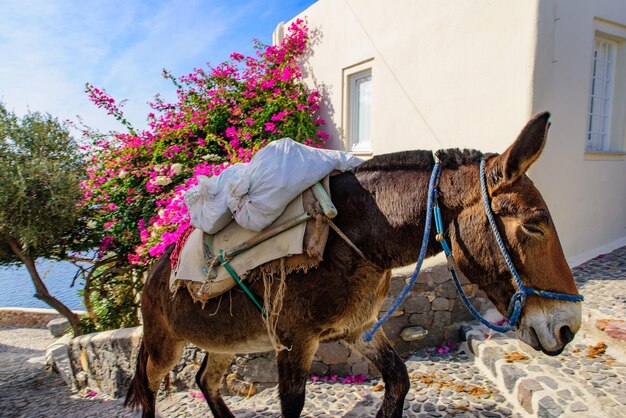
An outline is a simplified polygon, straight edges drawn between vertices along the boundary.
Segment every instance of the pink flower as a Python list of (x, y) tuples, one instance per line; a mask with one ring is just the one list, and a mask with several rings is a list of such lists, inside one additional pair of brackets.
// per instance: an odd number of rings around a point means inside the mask
[(317, 131), (316, 135), (325, 141), (327, 141), (329, 138), (329, 134), (321, 130)]
[(261, 88), (267, 90), (273, 88), (276, 82), (275, 80), (271, 79), (272, 80), (268, 80), (264, 81), (261, 85)]
[(270, 122), (266, 122), (264, 125), (265, 127), (265, 131), (272, 132), (272, 133), (276, 131), (276, 128), (274, 123)]
[(225, 132), (225, 136), (229, 138), (237, 138), (237, 130), (235, 127), (231, 126), (227, 128)]

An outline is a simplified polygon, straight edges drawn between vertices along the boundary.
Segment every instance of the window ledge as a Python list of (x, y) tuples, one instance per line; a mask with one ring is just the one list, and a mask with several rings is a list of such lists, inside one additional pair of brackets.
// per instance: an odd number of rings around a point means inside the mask
[(626, 157), (626, 151), (600, 151), (586, 150), (584, 155), (585, 159), (594, 160), (624, 160)]
[(358, 157), (370, 158), (373, 156), (373, 152), (370, 150), (351, 150), (350, 153), (351, 154)]

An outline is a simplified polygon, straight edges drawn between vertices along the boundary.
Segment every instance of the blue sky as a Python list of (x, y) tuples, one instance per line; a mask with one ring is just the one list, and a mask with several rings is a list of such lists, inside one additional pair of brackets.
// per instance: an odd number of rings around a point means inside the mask
[(188, 74), (193, 68), (221, 62), (234, 51), (252, 54), (252, 37), (270, 44), (273, 30), (279, 22), (288, 20), (306, 9), (314, 0), (281, 1), (277, 0), (188, 0), (184, 1), (112, 0), (0, 0), (0, 101), (21, 116), (28, 110), (48, 112), (62, 120), (82, 117), (87, 125), (102, 130), (123, 129), (115, 120), (89, 102), (83, 91), (86, 81), (105, 89), (117, 100), (128, 99), (125, 112), (129, 120), (138, 128), (144, 127), (149, 108), (146, 104), (157, 92), (168, 98), (173, 97), (173, 86), (161, 76), (164, 67), (176, 75)]

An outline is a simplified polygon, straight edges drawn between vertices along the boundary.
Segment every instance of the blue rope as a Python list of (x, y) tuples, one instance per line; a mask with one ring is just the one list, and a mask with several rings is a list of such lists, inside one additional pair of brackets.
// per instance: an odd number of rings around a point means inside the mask
[(559, 300), (577, 302), (584, 300), (583, 295), (571, 295), (539, 290), (533, 288), (525, 287), (507, 251), (496, 224), (490, 204), (486, 186), (485, 175), (485, 160), (482, 159), (480, 165), (480, 178), (481, 192), (483, 200), (483, 205), (493, 233), (501, 253), (509, 269), (515, 280), (516, 290), (509, 303), (507, 323), (501, 326), (492, 323), (485, 318), (474, 308), (469, 299), (463, 290), (455, 270), (455, 265), (449, 248), (443, 234), (441, 215), (436, 201), (435, 206), (435, 220), (439, 241), (447, 256), (448, 260), (448, 265), (456, 288), (462, 300), (472, 315), (487, 327), (498, 332), (506, 332), (515, 328), (519, 320), (527, 295), (532, 295)]
[(485, 176), (485, 162), (483, 158), (480, 163), (480, 185), (484, 208), (493, 233), (501, 253), (515, 281), (516, 290), (509, 303), (507, 323), (500, 326), (490, 322), (479, 313), (473, 306), (464, 291), (457, 275), (451, 249), (446, 241), (443, 229), (443, 223), (437, 197), (438, 190), (434, 188), (438, 181), (441, 169), (440, 164), (437, 160), (432, 171), (428, 190), (426, 220), (421, 248), (416, 267), (409, 281), (404, 287), (389, 309), (374, 325), (370, 330), (364, 333), (363, 339), (367, 342), (371, 341), (376, 331), (385, 323), (404, 301), (415, 282), (419, 273), (427, 250), (432, 222), (431, 215), (431, 209), (434, 215), (437, 238), (448, 260), (448, 267), (459, 295), (466, 306), (473, 316), (490, 329), (503, 333), (515, 329), (528, 294), (552, 299), (575, 302), (584, 301), (583, 295), (572, 295), (540, 290), (524, 286), (522, 281), (506, 249), (505, 245), (497, 228), (490, 205), (489, 197), (487, 192)]
[(484, 208), (492, 230), (497, 242), (501, 253), (515, 280), (517, 287), (518, 293), (522, 293), (525, 295), (536, 295), (548, 298), (566, 301), (579, 302), (584, 300), (583, 295), (571, 295), (534, 289), (525, 287), (521, 279), (516, 270), (498, 230), (493, 215), (490, 204), (486, 186), (485, 171), (485, 159), (481, 159), (480, 166), (480, 182)]
[(378, 320), (370, 330), (364, 333), (363, 338), (365, 342), (371, 342), (375, 333), (391, 316), (404, 301), (415, 282), (419, 273), (428, 248), (432, 219), (432, 205), (434, 198), (434, 189), (439, 177), (440, 171), (440, 164), (436, 161), (430, 178), (427, 199), (426, 219), (424, 227), (424, 232), (420, 251), (416, 267), (409, 281), (404, 287), (401, 292), (395, 300), (389, 310)]

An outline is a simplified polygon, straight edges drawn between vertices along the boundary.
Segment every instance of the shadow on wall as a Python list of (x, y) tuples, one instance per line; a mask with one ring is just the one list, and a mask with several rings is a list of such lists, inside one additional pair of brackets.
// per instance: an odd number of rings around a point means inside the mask
[(341, 128), (335, 124), (335, 109), (330, 99), (331, 95), (331, 87), (324, 83), (320, 83), (309, 65), (310, 59), (315, 54), (314, 50), (316, 45), (320, 44), (324, 36), (321, 27), (310, 28), (309, 37), (309, 47), (304, 54), (302, 58), (301, 70), (303, 74), (303, 78), (307, 78), (311, 80), (314, 88), (320, 93), (321, 99), (320, 108), (317, 115), (325, 120), (325, 124), (321, 129), (330, 135), (326, 146), (331, 149), (345, 150), (345, 146), (342, 141)]

